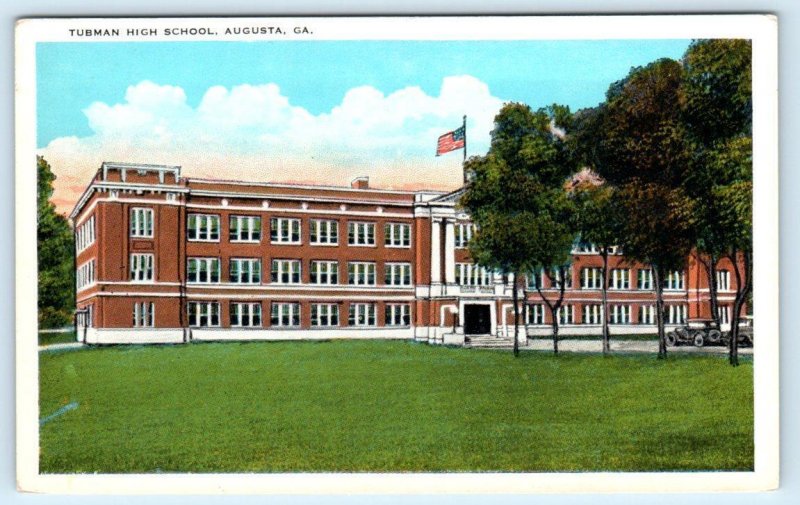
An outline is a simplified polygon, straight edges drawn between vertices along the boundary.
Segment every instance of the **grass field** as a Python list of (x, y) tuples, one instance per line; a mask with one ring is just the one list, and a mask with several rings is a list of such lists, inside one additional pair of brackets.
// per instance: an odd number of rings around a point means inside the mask
[(508, 352), (436, 347), (408, 342), (370, 341), (193, 344), (181, 346), (115, 347), (40, 354), (41, 419), (72, 402), (78, 407), (46, 422), (40, 429), (42, 473), (358, 471), (570, 471), (747, 470), (753, 468), (753, 422), (752, 361), (733, 369), (722, 356), (672, 356), (663, 362), (650, 355), (603, 355), (524, 352), (516, 359)]
[(59, 343), (65, 343), (76, 342), (76, 335), (74, 330), (64, 332), (38, 332), (38, 345), (49, 345)]

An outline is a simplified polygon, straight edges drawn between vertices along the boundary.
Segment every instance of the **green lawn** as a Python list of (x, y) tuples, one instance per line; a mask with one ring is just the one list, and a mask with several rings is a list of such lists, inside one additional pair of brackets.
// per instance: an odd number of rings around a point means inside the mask
[(566, 471), (749, 470), (753, 468), (753, 418), (752, 361), (737, 368), (727, 366), (725, 356), (672, 356), (663, 362), (650, 355), (549, 354), (527, 351), (515, 359), (510, 352), (438, 347), (398, 341), (338, 341), (334, 342), (248, 343), (218, 343), (171, 346), (112, 347), (40, 354), (41, 418), (74, 401), (80, 406), (44, 424), (40, 431), (42, 473), (104, 472), (443, 471)]
[(59, 343), (67, 343), (76, 342), (76, 334), (74, 330), (66, 332), (59, 332), (55, 333), (47, 332), (38, 332), (38, 345), (49, 345)]

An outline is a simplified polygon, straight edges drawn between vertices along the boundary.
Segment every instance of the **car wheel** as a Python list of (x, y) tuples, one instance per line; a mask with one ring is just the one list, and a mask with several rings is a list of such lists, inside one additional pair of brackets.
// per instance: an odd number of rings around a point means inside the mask
[(720, 342), (721, 336), (721, 332), (717, 330), (710, 330), (708, 334), (708, 339), (709, 343), (713, 343), (715, 344)]
[(694, 335), (693, 340), (692, 342), (694, 346), (699, 347), (703, 347), (704, 343), (705, 343), (705, 339), (703, 334), (698, 332)]
[(674, 346), (677, 344), (677, 340), (675, 334), (671, 332), (668, 332), (665, 339), (667, 347), (668, 346)]

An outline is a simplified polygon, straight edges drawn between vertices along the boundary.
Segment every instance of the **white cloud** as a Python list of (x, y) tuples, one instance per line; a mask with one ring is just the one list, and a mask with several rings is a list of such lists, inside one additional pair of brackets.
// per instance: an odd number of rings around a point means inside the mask
[(84, 138), (70, 137), (57, 138), (41, 150), (58, 176), (55, 198), (63, 211), (74, 201), (76, 191), (86, 184), (103, 160), (180, 164), (186, 176), (213, 177), (250, 180), (297, 181), (344, 184), (357, 175), (370, 175), (375, 186), (453, 188), (460, 182), (460, 153), (434, 158), (436, 140), (439, 135), (460, 126), (464, 113), (468, 116), (468, 154), (480, 154), (487, 150), (494, 117), (504, 101), (493, 96), (485, 83), (471, 76), (463, 75), (444, 78), (438, 96), (427, 95), (420, 87), (406, 87), (387, 95), (371, 86), (351, 88), (331, 111), (315, 115), (291, 102), (275, 84), (241, 85), (229, 89), (219, 86), (208, 88), (197, 107), (190, 107), (182, 88), (144, 81), (127, 89), (124, 104), (91, 103), (84, 111), (93, 134)]

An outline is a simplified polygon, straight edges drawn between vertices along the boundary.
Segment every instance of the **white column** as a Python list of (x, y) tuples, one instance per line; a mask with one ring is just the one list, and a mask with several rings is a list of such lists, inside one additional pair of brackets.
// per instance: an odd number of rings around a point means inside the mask
[(441, 255), (440, 224), (441, 219), (433, 219), (432, 222), (431, 245), (431, 284), (441, 284), (441, 270), (440, 259)]
[(448, 219), (445, 223), (445, 279), (447, 284), (455, 284), (455, 249), (454, 222)]

